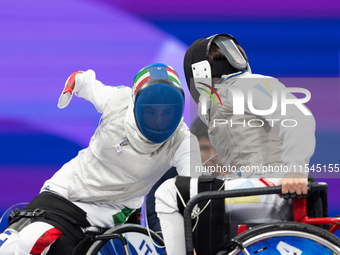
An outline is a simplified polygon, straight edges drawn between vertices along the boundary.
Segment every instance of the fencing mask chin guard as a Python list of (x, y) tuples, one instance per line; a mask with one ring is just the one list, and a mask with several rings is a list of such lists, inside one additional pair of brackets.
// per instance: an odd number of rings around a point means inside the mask
[(153, 64), (144, 68), (138, 72), (134, 79), (133, 91), (134, 109), (134, 113), (137, 125), (142, 134), (149, 140), (154, 143), (162, 143), (172, 136), (182, 119), (184, 108), (184, 92), (181, 87), (177, 73), (169, 66), (162, 64)]
[[(250, 70), (249, 65), (237, 46), (239, 45), (235, 38), (227, 34), (217, 34), (209, 37), (198, 39), (189, 47), (185, 55), (184, 62), (184, 69), (187, 83), (191, 95), (197, 104), (199, 100), (199, 93), (196, 88), (196, 84), (193, 84), (193, 79), (200, 78), (210, 79), (215, 77), (219, 77), (224, 74), (229, 74), (241, 71)], [(223, 53), (226, 58), (215, 60), (211, 63), (209, 63), (209, 55), (211, 46), (215, 44)], [(210, 84), (213, 88), (213, 84)]]

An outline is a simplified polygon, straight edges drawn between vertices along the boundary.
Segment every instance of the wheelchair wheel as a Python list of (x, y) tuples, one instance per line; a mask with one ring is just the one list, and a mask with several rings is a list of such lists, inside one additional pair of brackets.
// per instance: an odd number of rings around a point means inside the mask
[(162, 239), (155, 233), (151, 230), (149, 230), (151, 237), (149, 237), (148, 230), (140, 225), (134, 224), (124, 224), (117, 227), (112, 228), (106, 231), (104, 234), (96, 236), (95, 241), (91, 246), (85, 255), (124, 255), (157, 254), (161, 255), (166, 254), (164, 248), (164, 243)]
[[(252, 254), (263, 255), (273, 255), (292, 254), (296, 255), (313, 254), (331, 255), (340, 254), (340, 239), (325, 230), (315, 226), (296, 222), (284, 222), (282, 223), (277, 223), (261, 225), (246, 231), (237, 236), (231, 241), (223, 246), (225, 247), (216, 255), (222, 255), (226, 254), (233, 255), (248, 255)], [(245, 249), (240, 248), (241, 244)]]

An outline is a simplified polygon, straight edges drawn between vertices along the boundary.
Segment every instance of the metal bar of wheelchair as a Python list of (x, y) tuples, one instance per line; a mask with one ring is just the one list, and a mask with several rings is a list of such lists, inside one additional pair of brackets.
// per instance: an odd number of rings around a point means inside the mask
[(333, 234), (339, 229), (340, 229), (340, 217), (309, 217), (307, 214), (307, 203), (306, 198), (302, 199), (294, 199), (293, 201), (294, 217), (294, 221), (312, 225), (331, 225), (327, 231)]
[[(184, 210), (184, 221), (185, 235), (186, 255), (194, 255), (193, 248), (192, 228), (191, 215), (192, 211), (196, 204), (202, 201), (212, 199), (222, 199), (226, 198), (239, 197), (260, 195), (264, 195), (281, 194), (281, 186), (270, 186), (270, 187), (242, 189), (233, 190), (213, 191), (209, 191), (200, 193), (195, 196), (189, 200)], [(327, 183), (323, 183), (309, 183), (308, 188), (308, 193), (311, 193), (315, 191), (327, 190), (328, 186)]]
[(99, 240), (116, 239), (118, 239), (122, 242), (125, 252), (126, 255), (130, 255), (130, 253), (128, 247), (128, 243), (124, 236), (121, 235), (123, 234), (112, 233), (110, 234), (103, 234), (96, 236), (94, 240), (96, 241)]

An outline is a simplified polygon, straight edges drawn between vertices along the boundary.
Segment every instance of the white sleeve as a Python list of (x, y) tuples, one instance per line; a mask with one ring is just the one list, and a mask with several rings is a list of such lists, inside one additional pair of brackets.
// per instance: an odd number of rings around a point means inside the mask
[(189, 132), (183, 140), (176, 152), (173, 159), (170, 163), (172, 166), (176, 167), (177, 171), (179, 175), (186, 176), (197, 177), (201, 175), (201, 168), (202, 164), (201, 159), (199, 145), (197, 138)]
[[(290, 104), (287, 105), (286, 115), (282, 115), (281, 106), (280, 94), (286, 87), (275, 78), (268, 77), (266, 80), (273, 91), (278, 90), (278, 101), (276, 110), (272, 113), (267, 115), (256, 114), (267, 121), (270, 125), (279, 131), (279, 136), (283, 142), (283, 149), (282, 160), (283, 164), (287, 166), (293, 171), (295, 167), (297, 173), (308, 175), (308, 172), (305, 171), (305, 164), (309, 164), (309, 161), (315, 150), (315, 127), (316, 125), (314, 117), (306, 107), (302, 105), (311, 115), (305, 115), (297, 106)], [(259, 83), (255, 83), (251, 82), (251, 86), (247, 83), (242, 82), (240, 87), (242, 90), (245, 97), (245, 112), (252, 113), (253, 109), (249, 109), (248, 104), (248, 92), (250, 88), (252, 91), (252, 104), (255, 109), (260, 110), (267, 110), (271, 108), (274, 100), (265, 91), (258, 88)], [(288, 99), (296, 99), (296, 97), (290, 93), (286, 93)]]
[(74, 94), (78, 97), (83, 98), (90, 102), (94, 105), (98, 112), (103, 113), (104, 108), (106, 103), (110, 97), (114, 94), (117, 89), (117, 87), (110, 86), (106, 86), (96, 79), (96, 73), (92, 70), (88, 70), (85, 72), (83, 72), (76, 75), (76, 81), (75, 85)]

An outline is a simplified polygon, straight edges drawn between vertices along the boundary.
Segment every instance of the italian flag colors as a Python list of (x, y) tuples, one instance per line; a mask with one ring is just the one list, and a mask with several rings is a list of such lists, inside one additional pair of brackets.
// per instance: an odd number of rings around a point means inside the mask
[[(137, 74), (134, 80), (133, 87), (133, 92), (135, 96), (136, 94), (138, 89), (146, 82), (152, 79), (163, 78), (169, 79), (181, 86), (178, 75), (177, 74), (171, 67), (167, 66), (153, 66), (144, 69)], [(149, 69), (157, 69), (160, 71), (156, 74), (159, 74), (159, 78), (158, 75), (154, 75), (152, 74), (156, 73)]]

